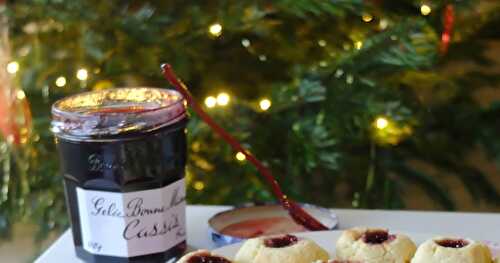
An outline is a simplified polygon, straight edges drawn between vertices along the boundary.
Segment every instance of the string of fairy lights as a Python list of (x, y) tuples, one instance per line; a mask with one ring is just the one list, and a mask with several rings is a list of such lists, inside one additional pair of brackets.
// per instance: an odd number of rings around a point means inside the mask
[[(400, 138), (401, 135), (410, 133), (411, 129), (404, 127), (398, 130), (395, 125), (393, 120), (387, 116), (376, 116), (373, 122), (374, 131), (378, 132), (377, 136), (389, 134), (398, 134)], [(232, 99), (228, 93), (221, 92), (216, 95), (209, 95), (204, 100), (204, 104), (208, 110), (217, 107), (225, 107), (229, 105)], [(224, 28), (220, 22), (214, 22), (208, 26), (208, 33), (211, 38), (218, 38), (222, 36)], [(89, 71), (85, 68), (80, 68), (75, 73), (75, 77), (84, 84), (90, 77)], [(261, 98), (257, 103), (258, 108), (263, 112), (270, 110), (272, 106), (272, 101), (268, 98)], [(16, 61), (12, 61), (6, 65), (6, 71), (12, 75), (16, 75), (20, 69), (20, 64)], [(431, 3), (422, 3), (419, 8), (421, 15), (426, 16), (430, 15), (432, 11)], [(65, 76), (61, 75), (54, 80), (54, 85), (60, 88), (64, 87), (69, 83)], [(383, 30), (387, 28), (390, 22), (387, 19), (381, 18), (378, 23), (379, 29)], [(374, 16), (368, 13), (364, 13), (361, 17), (362, 21), (369, 23), (374, 21)], [(242, 162), (246, 161), (246, 157), (242, 152), (238, 152), (233, 156), (237, 161)], [(241, 45), (246, 48), (251, 48), (251, 41), (244, 37), (241, 41)], [(353, 47), (358, 50), (363, 47), (363, 43), (360, 39), (353, 42)], [(204, 184), (199, 181), (194, 183), (193, 187), (197, 190), (203, 190)], [(26, 98), (24, 91), (20, 89), (17, 93), (17, 98), (21, 100)], [(328, 43), (323, 39), (318, 39), (317, 44), (321, 47), (326, 47)], [(258, 54), (257, 58), (263, 62), (269, 58), (264, 54)], [(346, 78), (347, 83), (352, 83), (352, 77), (347, 73)], [(322, 61), (319, 66), (326, 66), (326, 62)], [(334, 74), (344, 75), (338, 71)], [(393, 139), (394, 142), (399, 141)]]

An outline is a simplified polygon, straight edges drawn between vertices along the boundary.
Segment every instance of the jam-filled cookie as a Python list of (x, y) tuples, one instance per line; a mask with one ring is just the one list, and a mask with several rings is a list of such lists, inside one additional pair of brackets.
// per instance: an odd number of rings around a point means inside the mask
[(414, 254), (416, 247), (412, 240), (405, 235), (399, 234), (389, 234), (388, 230), (384, 229), (354, 228), (343, 232), (336, 245), (336, 256), (338, 260), (347, 260), (370, 263), (409, 263)]
[(314, 242), (308, 239), (298, 237), (291, 235), (280, 235), (282, 236), (264, 237), (255, 238), (246, 240), (236, 255), (235, 261), (239, 263), (270, 263), (274, 262), (279, 263), (310, 263), (319, 260), (327, 260), (329, 257), (326, 251)]
[(464, 263), (491, 263), (491, 254), (489, 248), (485, 245), (479, 242), (469, 239), (442, 237), (436, 237), (425, 242), (420, 245), (411, 263), (459, 262)]
[(231, 263), (234, 262), (224, 257), (214, 254), (207, 250), (199, 250), (187, 254), (185, 255), (176, 262), (179, 263)]

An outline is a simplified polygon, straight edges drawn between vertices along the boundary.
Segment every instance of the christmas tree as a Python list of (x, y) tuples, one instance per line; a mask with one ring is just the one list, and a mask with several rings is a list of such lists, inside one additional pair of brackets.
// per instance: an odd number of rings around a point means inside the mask
[[(473, 150), (484, 153), (490, 161), (500, 160), (499, 120), (500, 106), (494, 99), (477, 100), (480, 89), (498, 86), (500, 74), (491, 69), (496, 62), (486, 55), (491, 44), (500, 39), (500, 3), (492, 1), (348, 0), (206, 1), (168, 1), (24, 0), (0, 2), (1, 37), (0, 48), (0, 112), (5, 120), (1, 122), (0, 231), (7, 235), (11, 222), (30, 219), (41, 227), (40, 237), (52, 230), (67, 226), (62, 183), (52, 135), (49, 130), (51, 104), (61, 97), (84, 91), (126, 86), (152, 86), (169, 88), (158, 68), (163, 61), (172, 64), (210, 114), (270, 167), (293, 199), (331, 207), (398, 208), (419, 208), (408, 204), (420, 196), (432, 200), (434, 209), (460, 209), (460, 199), (450, 193), (450, 179), (460, 182), (459, 186), (478, 203), (488, 203), (490, 209), (498, 209), (500, 202), (498, 185), (467, 158)], [(242, 153), (234, 152), (193, 114), (189, 124), (189, 164), (187, 168), (188, 198), (191, 203), (222, 204), (273, 201), (267, 187)]]

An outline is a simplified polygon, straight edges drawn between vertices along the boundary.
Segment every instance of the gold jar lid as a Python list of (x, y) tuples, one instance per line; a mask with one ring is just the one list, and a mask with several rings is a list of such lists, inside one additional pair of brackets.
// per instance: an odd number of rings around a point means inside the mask
[(131, 87), (129, 88), (119, 88), (88, 92), (78, 94), (64, 98), (54, 103), (52, 107), (52, 114), (51, 131), (59, 137), (75, 140), (83, 140), (113, 137), (126, 134), (147, 132), (176, 123), (186, 117), (186, 107), (183, 96), (174, 90), (145, 87)]

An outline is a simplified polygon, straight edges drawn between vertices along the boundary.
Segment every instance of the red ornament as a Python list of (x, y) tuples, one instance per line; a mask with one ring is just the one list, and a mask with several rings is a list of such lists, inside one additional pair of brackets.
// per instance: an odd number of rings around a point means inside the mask
[(451, 39), (453, 31), (455, 19), (454, 8), (455, 7), (451, 4), (447, 4), (444, 10), (443, 15), (443, 31), (441, 35), (440, 52), (443, 55), (447, 53)]
[(6, 139), (12, 142), (13, 145), (20, 145), (23, 138), (27, 138), (31, 132), (31, 124), (32, 118), (29, 103), (25, 97), (18, 98), (16, 92), (23, 92), (18, 90), (3, 86), (7, 83), (0, 83), (0, 115), (2, 118), (0, 121), (0, 138)]

